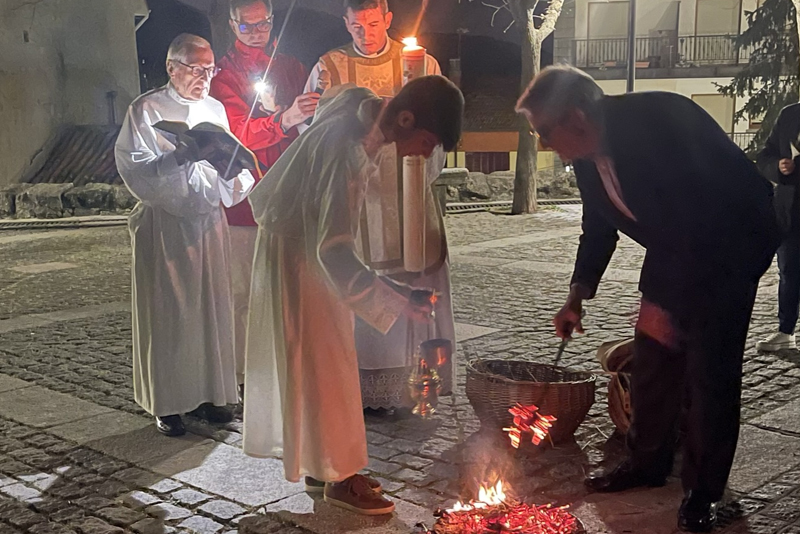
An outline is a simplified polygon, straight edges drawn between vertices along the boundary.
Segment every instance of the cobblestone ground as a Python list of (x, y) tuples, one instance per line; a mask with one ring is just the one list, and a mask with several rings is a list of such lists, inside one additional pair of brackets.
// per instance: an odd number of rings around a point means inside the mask
[[(520, 497), (532, 502), (570, 503), (585, 496), (581, 479), (590, 471), (619, 457), (623, 447), (607, 414), (605, 377), (598, 378), (595, 402), (572, 442), (543, 450), (524, 445), (518, 452), (508, 447), (503, 434), (482, 432), (464, 391), (467, 361), (477, 359), (521, 359), (550, 364), (558, 348), (550, 320), (565, 298), (579, 231), (579, 208), (549, 208), (533, 216), (515, 217), (482, 213), (448, 216), (456, 321), (491, 329), (490, 333), (458, 344), (459, 381), (455, 396), (442, 401), (438, 415), (431, 420), (367, 417), (371, 471), (393, 497), (431, 510), (473, 493), (478, 483), (502, 474)], [(0, 320), (0, 373), (114, 409), (143, 416), (133, 399), (131, 384), (130, 315), (123, 307), (107, 312), (102, 308), (129, 302), (129, 238), (124, 227), (89, 230), (0, 234), (0, 253), (6, 260), (0, 270), (0, 318), (19, 325), (5, 330)], [(131, 466), (10, 421), (0, 420), (0, 533), (25, 531), (37, 534), (74, 531), (89, 534), (135, 530), (150, 524), (197, 532), (224, 532), (237, 529), (237, 518), (252, 512), (212, 495), (195, 495), (199, 490), (180, 485), (160, 491), (149, 486), (147, 472), (131, 471)], [(638, 299), (635, 280), (644, 252), (633, 241), (622, 240), (597, 298), (587, 305), (586, 334), (569, 343), (562, 364), (578, 370), (598, 371), (594, 352), (603, 341), (631, 337)], [(775, 270), (765, 275), (753, 318), (746, 355), (742, 418), (749, 422), (800, 397), (800, 353), (757, 355), (754, 341), (775, 329)], [(738, 534), (800, 533), (800, 456), (783, 458), (785, 468), (750, 492), (732, 493), (723, 513), (722, 528)], [(240, 421), (220, 428), (189, 420), (189, 431), (233, 445), (241, 443)], [(25, 320), (54, 312), (67, 313), (43, 324)], [(98, 311), (67, 319), (70, 312), (93, 306)], [(267, 521), (264, 531), (290, 528)], [(209, 510), (218, 508), (232, 511), (224, 518)]]
[[(176, 480), (155, 474), (87, 448), (81, 447), (46, 432), (0, 418), (0, 534), (27, 532), (34, 534), (121, 534), (126, 531), (142, 534), (163, 534), (181, 531), (202, 534), (227, 534), (237, 531), (239, 526), (255, 519), (253, 512), (235, 503), (193, 489)], [(260, 526), (278, 534), (302, 534), (303, 531), (259, 516)]]

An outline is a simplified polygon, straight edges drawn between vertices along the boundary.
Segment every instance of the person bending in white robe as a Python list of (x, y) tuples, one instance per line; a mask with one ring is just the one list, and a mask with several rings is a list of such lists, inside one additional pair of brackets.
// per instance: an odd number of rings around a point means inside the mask
[(186, 433), (180, 415), (187, 412), (212, 422), (229, 422), (232, 414), (223, 407), (238, 401), (234, 362), (231, 284), (229, 276), (229, 230), (220, 203), (230, 206), (243, 200), (255, 181), (248, 171), (233, 170), (234, 180), (222, 180), (224, 162), (213, 165), (203, 158), (210, 153), (208, 147), (177, 146), (153, 125), (163, 120), (185, 122), (190, 128), (203, 121), (229, 127), (223, 105), (208, 95), (210, 81), (216, 71), (213, 53), (207, 40), (185, 33), (174, 40), (169, 49), (167, 63), (170, 83), (136, 98), (128, 110), (114, 152), (122, 180), (139, 201), (129, 219), (133, 251), (132, 294), (134, 394), (136, 402), (156, 418), (157, 430), (172, 437)]
[(286, 479), (297, 482), (305, 475), (307, 491), (323, 491), (326, 502), (369, 516), (393, 512), (393, 503), (380, 495), (378, 482), (356, 474), (368, 464), (354, 331), (354, 312), (378, 331), (386, 333), (402, 315), (424, 321), (430, 317), (431, 304), (411, 304), (411, 287), (400, 284), (366, 267), (357, 255), (354, 242), (367, 181), (375, 176), (381, 151), (429, 157), (438, 145), (452, 151), (460, 136), (464, 99), (457, 87), (440, 75), (414, 79), (388, 104), (368, 89), (349, 86), (325, 93), (312, 126), (294, 142), (251, 193), (250, 200), (259, 229), (251, 291), (245, 374), (247, 398), (244, 408), (244, 452), (254, 456), (282, 455)]

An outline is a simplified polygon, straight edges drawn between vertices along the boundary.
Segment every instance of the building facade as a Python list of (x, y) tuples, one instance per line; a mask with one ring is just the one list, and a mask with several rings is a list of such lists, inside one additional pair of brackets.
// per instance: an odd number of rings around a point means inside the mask
[[(718, 85), (727, 85), (749, 60), (749, 50), (738, 50), (732, 40), (747, 27), (746, 12), (755, 10), (763, 0), (636, 0), (635, 43), (636, 72), (635, 91), (658, 90), (673, 91), (692, 99), (702, 106), (743, 149), (748, 145), (760, 123), (758, 116), (736, 121), (735, 113), (747, 100), (723, 96), (718, 91)], [(589, 73), (608, 94), (625, 93), (630, 4), (629, 0), (576, 0), (565, 6), (555, 31), (554, 62), (571, 64)]]
[(18, 181), (51, 136), (61, 127), (68, 124), (104, 124), (120, 122), (129, 104), (139, 93), (139, 79), (135, 33), (137, 25), (147, 18), (148, 10), (145, 0), (0, 0), (0, 130), (0, 186)]

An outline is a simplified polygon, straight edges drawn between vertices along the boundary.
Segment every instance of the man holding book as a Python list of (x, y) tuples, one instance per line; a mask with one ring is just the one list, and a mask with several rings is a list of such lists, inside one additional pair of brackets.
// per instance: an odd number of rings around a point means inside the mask
[[(220, 203), (231, 206), (243, 200), (255, 181), (246, 166), (257, 172), (253, 156), (245, 147), (235, 148), (238, 143), (227, 131), (228, 123), (222, 103), (208, 96), (211, 79), (216, 72), (214, 56), (207, 40), (184, 33), (172, 42), (167, 57), (168, 84), (143, 95), (132, 103), (125, 118), (115, 149), (117, 167), (126, 185), (139, 200), (129, 220), (133, 251), (132, 294), (134, 392), (136, 402), (155, 417), (158, 431), (174, 437), (186, 432), (180, 415), (188, 412), (212, 422), (228, 422), (232, 415), (223, 406), (238, 402), (233, 351), (233, 307), (229, 274), (230, 254), (228, 228)], [(245, 159), (232, 164), (229, 155), (235, 151)], [(181, 135), (175, 125), (192, 130)], [(249, 154), (251, 165), (245, 164)]]
[[(230, 27), (236, 37), (235, 43), (219, 62), (220, 72), (211, 82), (211, 95), (224, 105), (232, 132), (255, 154), (264, 168), (270, 168), (298, 135), (297, 126), (313, 116), (319, 97), (317, 93), (302, 94), (307, 71), (295, 57), (277, 53), (272, 32), (274, 17), (271, 0), (230, 0)], [(253, 256), (257, 229), (249, 204), (245, 202), (226, 209), (231, 239), (231, 276), (233, 283), (236, 372), (240, 388), (244, 383), (244, 343)]]

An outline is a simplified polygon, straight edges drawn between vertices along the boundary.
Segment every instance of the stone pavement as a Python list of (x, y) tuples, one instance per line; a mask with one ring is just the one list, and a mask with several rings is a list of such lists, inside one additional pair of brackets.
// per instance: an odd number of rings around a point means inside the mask
[[(546, 208), (534, 216), (514, 217), (482, 213), (448, 216), (458, 336), (459, 387), (453, 398), (444, 399), (434, 420), (367, 418), (371, 472), (398, 504), (393, 518), (367, 519), (334, 509), (302, 492), (301, 486), (284, 482), (279, 461), (248, 458), (240, 451), (241, 422), (218, 427), (188, 420), (189, 436), (177, 440), (160, 436), (132, 399), (129, 313), (130, 251), (126, 228), (112, 228), (0, 233), (0, 427), (0, 532), (107, 534), (129, 531), (145, 534), (177, 531), (215, 534), (232, 532), (409, 533), (419, 521), (431, 524), (434, 509), (474, 495), (478, 483), (501, 477), (527, 502), (569, 504), (592, 533), (673, 533), (681, 489), (674, 476), (666, 488), (607, 496), (587, 495), (581, 483), (585, 473), (618, 459), (623, 447), (607, 414), (605, 378), (599, 377), (595, 404), (571, 443), (553, 447), (510, 449), (503, 435), (482, 431), (464, 392), (466, 361), (476, 358), (515, 358), (550, 363), (557, 347), (550, 320), (565, 298), (579, 231), (580, 207)], [(800, 533), (800, 352), (761, 356), (752, 349), (757, 339), (775, 328), (776, 275), (773, 270), (763, 281), (748, 342), (743, 399), (743, 429), (720, 531), (741, 534)], [(586, 334), (569, 344), (562, 363), (577, 370), (598, 371), (593, 353), (604, 340), (630, 337), (637, 304), (636, 284), (643, 253), (637, 245), (623, 238), (597, 298), (587, 305)]]

